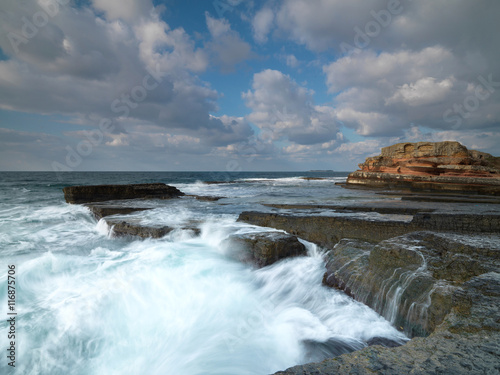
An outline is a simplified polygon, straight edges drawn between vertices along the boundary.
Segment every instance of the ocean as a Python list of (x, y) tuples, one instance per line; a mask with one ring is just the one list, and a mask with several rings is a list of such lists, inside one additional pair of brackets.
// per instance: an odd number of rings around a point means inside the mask
[[(347, 173), (318, 171), (308, 172), (73, 172), (58, 174), (48, 172), (1, 172), (0, 180), (0, 373), (29, 375), (110, 374), (234, 375), (269, 374), (299, 364), (321, 360), (329, 356), (362, 348), (373, 338), (384, 338), (403, 343), (407, 338), (371, 309), (336, 290), (322, 286), (324, 249), (303, 240), (309, 256), (283, 260), (260, 270), (232, 258), (224, 241), (232, 234), (271, 230), (237, 222), (239, 213), (250, 210), (273, 211), (264, 203), (331, 204), (390, 198), (367, 191), (344, 189), (334, 183), (345, 181)], [(216, 202), (206, 202), (187, 197), (170, 200), (149, 200), (142, 203), (154, 209), (131, 214), (134, 220), (179, 228), (160, 239), (115, 238), (104, 221), (97, 222), (85, 206), (65, 204), (62, 187), (76, 185), (143, 183), (162, 182), (175, 186), (186, 194), (220, 196), (224, 198)], [(15, 368), (8, 356), (15, 341)], [(200, 228), (200, 235), (183, 228), (187, 224)], [(218, 181), (208, 185), (204, 181)]]

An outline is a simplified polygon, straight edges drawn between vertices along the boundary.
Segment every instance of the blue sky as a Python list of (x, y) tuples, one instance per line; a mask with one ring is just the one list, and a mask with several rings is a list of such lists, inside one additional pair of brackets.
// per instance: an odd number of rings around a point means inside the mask
[(498, 45), (500, 2), (493, 0), (466, 1), (356, 0), (289, 0), (285, 1), (205, 0), (31, 0), (0, 3), (0, 170), (290, 170), (331, 169), (349, 172), (367, 157), (379, 153), (381, 147), (400, 142), (456, 140), (471, 148), (500, 155), (500, 49)]

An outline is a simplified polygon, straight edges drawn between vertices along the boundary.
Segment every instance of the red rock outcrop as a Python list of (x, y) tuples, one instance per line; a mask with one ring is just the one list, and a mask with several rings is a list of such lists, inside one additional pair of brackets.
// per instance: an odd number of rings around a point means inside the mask
[(359, 165), (360, 170), (349, 174), (347, 181), (347, 186), (355, 186), (378, 187), (394, 189), (405, 188), (420, 190), (433, 190), (500, 195), (500, 176), (499, 159), (486, 153), (468, 149), (458, 142), (419, 142), (417, 143), (401, 143), (383, 148), (379, 156), (367, 158), (365, 162)]

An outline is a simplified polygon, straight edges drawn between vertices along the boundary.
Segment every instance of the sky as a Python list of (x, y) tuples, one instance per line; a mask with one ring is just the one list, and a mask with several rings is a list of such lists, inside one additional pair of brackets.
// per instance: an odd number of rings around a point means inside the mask
[(213, 0), (1, 0), (0, 5), (0, 171), (302, 171), (313, 169), (352, 171), (367, 157), (379, 154), (382, 147), (401, 142), (434, 141), (458, 141), (470, 148), (500, 156), (500, 1), (496, 0)]

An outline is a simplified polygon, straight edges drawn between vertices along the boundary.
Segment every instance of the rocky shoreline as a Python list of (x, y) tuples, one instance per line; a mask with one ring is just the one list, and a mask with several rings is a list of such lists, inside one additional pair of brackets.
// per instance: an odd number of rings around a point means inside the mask
[[(408, 200), (371, 202), (348, 205), (267, 205), (267, 209), (276, 212), (242, 212), (239, 221), (270, 228), (248, 235), (237, 235), (226, 240), (229, 247), (238, 248), (234, 255), (238, 260), (263, 267), (286, 257), (305, 255), (305, 249), (297, 237), (313, 242), (327, 249), (323, 285), (341, 290), (353, 298), (371, 307), (412, 338), (406, 345), (396, 347), (380, 343), (316, 363), (301, 365), (276, 373), (292, 375), (348, 373), (421, 374), (433, 373), (448, 374), (487, 374), (500, 373), (500, 311), (500, 208), (495, 199), (454, 198), (438, 196), (423, 196), (424, 202)], [(149, 209), (141, 199), (151, 197), (165, 199), (168, 194), (151, 194), (151, 189), (138, 188), (139, 195), (119, 193), (116, 202), (112, 191), (130, 191), (130, 188), (111, 188), (99, 186), (65, 190), (66, 201), (84, 203), (98, 220), (104, 219), (117, 236), (162, 237), (174, 229), (167, 226), (145, 226), (128, 214)], [(163, 184), (148, 184), (172, 193), (167, 198), (191, 199), (176, 189)], [(98, 202), (92, 201), (91, 189), (97, 189)], [(218, 197), (201, 198), (201, 200), (216, 201)], [(182, 228), (198, 231), (196, 226)]]
[(363, 163), (359, 164), (359, 170), (349, 174), (345, 187), (360, 187), (394, 189), (409, 189), (419, 191), (440, 191), (471, 194), (500, 195), (500, 159), (489, 154), (469, 149), (457, 142), (418, 142), (416, 143), (402, 143), (382, 148), (380, 156), (370, 157)]
[[(152, 183), (150, 184), (106, 185), (82, 186), (71, 186), (63, 189), (66, 202), (73, 204), (84, 204), (98, 221), (103, 219), (111, 230), (112, 235), (118, 237), (161, 238), (177, 228), (161, 225), (145, 225), (132, 218), (125, 216), (133, 213), (153, 209), (140, 204), (142, 200), (153, 199), (173, 199), (183, 197), (187, 197), (203, 201), (212, 202), (217, 201), (223, 197), (191, 195), (186, 195), (175, 187), (160, 183)], [(196, 234), (200, 232), (198, 227), (192, 225), (180, 227), (184, 230), (190, 230)], [(127, 218), (122, 220), (123, 215)], [(118, 219), (115, 215), (119, 215)]]
[[(500, 372), (500, 311), (500, 210), (489, 205), (467, 204), (457, 205), (431, 202), (427, 205), (421, 203), (417, 206), (412, 202), (393, 204), (373, 202), (369, 204), (350, 206), (330, 206), (272, 205), (287, 213), (243, 212), (238, 220), (257, 225), (281, 229), (329, 249), (325, 259), (326, 270), (323, 282), (325, 286), (337, 288), (355, 299), (368, 305), (413, 339), (403, 346), (394, 348), (372, 346), (317, 363), (297, 366), (275, 374), (300, 375), (347, 373), (368, 374), (376, 373), (393, 374), (409, 373), (416, 374), (438, 373), (443, 374), (491, 374)], [(397, 214), (412, 215), (412, 219), (407, 221), (364, 219), (352, 217), (318, 216), (314, 213), (304, 214), (307, 210), (314, 211), (319, 209), (354, 213), (375, 212), (391, 215)], [(471, 214), (471, 208), (475, 208), (478, 214)]]

